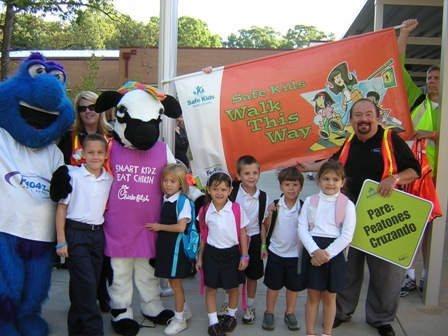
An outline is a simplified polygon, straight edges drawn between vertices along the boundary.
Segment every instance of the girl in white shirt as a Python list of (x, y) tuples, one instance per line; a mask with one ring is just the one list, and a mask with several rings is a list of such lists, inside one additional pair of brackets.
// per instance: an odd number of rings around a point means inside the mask
[[(202, 238), (196, 267), (198, 271), (202, 270), (206, 292), (206, 307), (209, 319), (208, 336), (221, 336), (231, 333), (237, 326), (235, 315), (237, 308), (239, 296), (239, 285), (245, 282), (244, 270), (247, 266), (249, 261), (246, 227), (249, 221), (245, 213), (237, 203), (231, 202), (228, 198), (232, 190), (232, 179), (227, 173), (217, 171), (210, 176), (207, 184), (205, 204), (201, 209), (198, 216)], [(229, 303), (228, 314), (221, 323), (218, 321), (216, 305), (216, 294), (218, 288), (223, 288), (229, 296)]]
[[(340, 163), (331, 159), (319, 169), (316, 179), (321, 190), (318, 195), (308, 197), (305, 202), (299, 218), (298, 231), (299, 237), (305, 249), (302, 252), (301, 269), (301, 280), (307, 286), (306, 319), (306, 336), (315, 336), (315, 323), (317, 318), (319, 304), (322, 299), (323, 307), (323, 336), (330, 335), (336, 311), (336, 294), (345, 290), (345, 260), (344, 252), (353, 238), (356, 222), (355, 206), (341, 191), (346, 181), (344, 169)], [(336, 217), (343, 219), (342, 223), (337, 223)]]

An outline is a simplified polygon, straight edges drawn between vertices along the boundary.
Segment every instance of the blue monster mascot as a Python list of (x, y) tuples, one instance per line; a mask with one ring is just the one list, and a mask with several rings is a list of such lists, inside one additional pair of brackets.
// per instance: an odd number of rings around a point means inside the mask
[(49, 334), (49, 327), (40, 315), (43, 302), (47, 299), (51, 281), (51, 274), (55, 249), (55, 219), (56, 205), (49, 197), (50, 181), (53, 171), (63, 164), (63, 155), (54, 143), (74, 122), (74, 109), (65, 92), (65, 74), (61, 65), (55, 62), (46, 61), (40, 53), (33, 53), (21, 65), (17, 74), (0, 84), (0, 195), (1, 199), (0, 218), (0, 336), (41, 336)]

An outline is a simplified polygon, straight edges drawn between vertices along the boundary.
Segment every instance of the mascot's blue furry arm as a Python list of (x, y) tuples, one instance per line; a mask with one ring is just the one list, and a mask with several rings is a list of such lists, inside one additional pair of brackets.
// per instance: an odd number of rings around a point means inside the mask
[(50, 286), (55, 244), (55, 218), (56, 204), (49, 199), (50, 180), (53, 171), (63, 164), (62, 152), (53, 144), (74, 122), (74, 110), (70, 101), (65, 92), (65, 74), (62, 66), (58, 63), (46, 61), (40, 53), (33, 53), (21, 65), (18, 72), (0, 85), (0, 195), (2, 202), (0, 210), (0, 335), (17, 336), (43, 336), (48, 334), (49, 328), (46, 322), (40, 316), (42, 305), (47, 298)]

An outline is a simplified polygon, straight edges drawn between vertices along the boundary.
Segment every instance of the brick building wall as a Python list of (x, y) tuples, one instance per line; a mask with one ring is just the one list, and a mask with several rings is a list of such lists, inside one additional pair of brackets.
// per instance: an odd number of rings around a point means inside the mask
[[(177, 75), (182, 75), (198, 71), (209, 65), (215, 67), (228, 65), (286, 52), (289, 50), (281, 49), (238, 49), (216, 48), (178, 48)], [(156, 85), (158, 81), (158, 48), (143, 48), (121, 47), (120, 51), (118, 77), (122, 79), (135, 80), (147, 84)], [(164, 78), (161, 80), (166, 80), (169, 78)]]
[[(97, 86), (99, 90), (116, 90), (128, 80), (134, 80), (139, 82), (156, 86), (158, 82), (158, 48), (122, 47), (112, 56), (103, 57), (99, 62), (99, 72), (97, 80)], [(286, 52), (289, 50), (279, 49), (237, 49), (215, 48), (178, 48), (177, 75), (181, 75), (198, 71), (209, 65), (215, 67), (233, 64), (277, 54)], [(47, 59), (57, 61), (63, 65), (68, 76), (69, 88), (73, 89), (81, 84), (81, 78), (85, 77), (88, 71), (87, 63), (90, 59), (89, 52), (83, 51), (59, 51), (54, 51), (41, 51)], [(22, 60), (29, 56), (29, 52), (20, 52), (20, 54), (11, 54), (10, 68), (13, 73)], [(81, 56), (74, 56), (78, 52)]]

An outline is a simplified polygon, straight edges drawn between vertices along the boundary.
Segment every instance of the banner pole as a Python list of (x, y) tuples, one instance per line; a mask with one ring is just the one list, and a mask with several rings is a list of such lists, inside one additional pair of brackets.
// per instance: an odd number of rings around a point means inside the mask
[[(196, 72), (195, 72), (179, 76), (169, 79), (163, 80), (162, 79), (161, 84), (165, 84), (171, 82), (175, 80), (188, 78), (199, 75), (204, 74), (204, 72), (202, 71), (198, 71)], [(215, 71), (220, 70), (224, 68), (224, 66), (222, 66), (214, 68)]]

